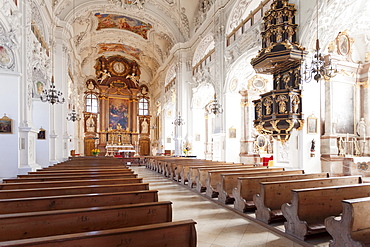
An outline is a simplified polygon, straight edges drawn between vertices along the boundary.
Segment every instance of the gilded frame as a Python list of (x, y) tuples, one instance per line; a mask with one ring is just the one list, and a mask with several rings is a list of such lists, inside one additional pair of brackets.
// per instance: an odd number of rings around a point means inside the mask
[(236, 138), (236, 128), (232, 127), (230, 128), (229, 129), (229, 138), (231, 139), (232, 138)]
[(5, 113), (4, 115), (0, 120), (0, 134), (12, 134), (12, 119), (8, 118)]
[(318, 126), (317, 122), (318, 120), (313, 114), (311, 115), (307, 118), (307, 133), (310, 134), (316, 134), (318, 131)]
[(41, 140), (45, 140), (46, 138), (46, 130), (42, 128), (41, 127), (38, 133), (37, 138), (37, 139)]
[(109, 100), (109, 108), (107, 114), (108, 114), (109, 124), (109, 128), (113, 129), (117, 129), (119, 123), (121, 129), (125, 130), (129, 128), (130, 128), (130, 103), (129, 99), (125, 98), (120, 98), (110, 97)]

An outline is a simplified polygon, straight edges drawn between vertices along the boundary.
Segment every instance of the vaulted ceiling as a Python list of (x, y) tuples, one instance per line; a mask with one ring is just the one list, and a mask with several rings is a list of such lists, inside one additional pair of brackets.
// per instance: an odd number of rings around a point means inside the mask
[[(53, 11), (58, 21), (57, 25), (65, 27), (71, 37), (68, 41), (70, 45), (74, 50), (74, 57), (79, 63), (81, 76), (87, 77), (95, 74), (94, 67), (95, 59), (100, 56), (121, 55), (138, 63), (141, 69), (141, 78), (149, 82), (154, 77), (157, 70), (166, 60), (169, 56), (171, 48), (177, 43), (186, 41), (190, 37), (192, 22), (198, 13), (199, 1), (195, 0), (126, 0), (53, 0)], [(129, 2), (133, 4), (125, 4)]]

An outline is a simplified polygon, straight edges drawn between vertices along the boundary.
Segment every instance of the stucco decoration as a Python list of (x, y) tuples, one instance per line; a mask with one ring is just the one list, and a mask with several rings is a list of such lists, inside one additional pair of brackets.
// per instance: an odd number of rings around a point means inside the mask
[(39, 99), (42, 93), (42, 92), (47, 84), (47, 77), (44, 72), (46, 72), (39, 69), (41, 68), (36, 68), (35, 66), (32, 74), (33, 86), (32, 94), (33, 98), (37, 98)]
[(197, 13), (194, 18), (195, 31), (198, 29), (207, 18), (207, 14), (208, 12), (211, 8), (213, 6), (214, 0), (200, 0), (198, 8)]
[(1, 45), (1, 42), (0, 44), (0, 69), (14, 70), (14, 63), (15, 65), (14, 58), (14, 54), (12, 50), (7, 46), (5, 45)]
[(171, 82), (176, 76), (177, 75), (176, 71), (176, 67), (174, 63), (168, 70), (166, 75), (165, 82), (165, 86)]
[(181, 13), (180, 14), (181, 18), (182, 26), (184, 30), (183, 31), (187, 36), (188, 39), (190, 36), (190, 31), (189, 22), (188, 18), (186, 14), (186, 10), (183, 6), (181, 9)]
[(139, 9), (143, 9), (145, 2), (145, 0), (109, 0), (109, 2), (121, 7), (125, 9), (129, 9), (128, 8), (131, 10), (135, 8)]
[(19, 34), (20, 28), (20, 24), (19, 20), (21, 16), (20, 12), (16, 9), (13, 9), (8, 0), (0, 2), (0, 12), (2, 12), (6, 18), (7, 24), (0, 22), (0, 69), (5, 70), (9, 70), (14, 71), (16, 66), (15, 57), (15, 52), (19, 46), (19, 40), (20, 36)]
[(210, 51), (215, 47), (215, 44), (213, 34), (208, 34), (207, 36), (202, 39), (195, 51), (192, 63), (193, 67), (194, 66)]
[(230, 16), (231, 16), (231, 18), (229, 22), (229, 31), (231, 31), (239, 25), (242, 21), (243, 14), (244, 14), (249, 5), (252, 1), (253, 0), (240, 0), (235, 6), (233, 9), (233, 11)]
[(196, 109), (200, 109), (203, 108), (213, 99), (215, 90), (214, 89), (213, 85), (209, 83), (202, 83), (202, 84), (195, 88), (193, 88), (192, 108)]

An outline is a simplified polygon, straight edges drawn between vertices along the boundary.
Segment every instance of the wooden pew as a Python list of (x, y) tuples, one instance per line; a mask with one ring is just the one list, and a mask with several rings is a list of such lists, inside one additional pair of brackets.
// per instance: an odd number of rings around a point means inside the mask
[(270, 171), (270, 172), (275, 171), (284, 171), (284, 168), (275, 168), (259, 167), (249, 167), (245, 168), (241, 168), (229, 169), (224, 170), (222, 169), (209, 171), (207, 176), (206, 183), (206, 195), (213, 198), (218, 197), (219, 191), (218, 193), (217, 187), (218, 185), (221, 181), (221, 175), (225, 173), (238, 173), (243, 172), (254, 173)]
[(253, 201), (253, 196), (259, 192), (260, 186), (260, 182), (279, 181), (295, 180), (304, 179), (321, 178), (328, 177), (328, 173), (317, 173), (315, 174), (309, 174), (287, 175), (279, 175), (271, 177), (272, 176), (252, 177), (239, 177), (237, 186), (232, 193), (235, 200), (234, 203), (234, 209), (235, 209), (241, 212), (245, 212), (249, 210), (255, 210), (255, 205)]
[(55, 174), (62, 173), (66, 174), (71, 173), (79, 173), (83, 172), (92, 173), (105, 173), (118, 172), (131, 171), (131, 169), (127, 168), (108, 169), (96, 169), (92, 168), (94, 169), (83, 169), (77, 170), (73, 169), (59, 170), (58, 169), (52, 170), (38, 170), (35, 172), (28, 172), (28, 174)]
[(185, 179), (181, 179), (181, 184), (186, 185), (186, 181), (190, 188), (193, 188), (194, 185), (196, 185), (195, 179), (196, 175), (195, 173), (194, 176), (191, 175), (195, 172), (193, 170), (191, 174), (191, 168), (197, 167), (200, 168), (209, 168), (218, 167), (222, 168), (222, 167), (231, 165), (235, 166), (241, 166), (244, 168), (252, 168), (256, 166), (252, 165), (249, 165), (251, 164), (246, 165), (242, 163), (230, 164), (226, 163), (222, 163), (218, 162), (219, 163), (210, 164), (206, 164), (192, 165), (188, 165), (181, 167), (179, 173), (180, 173), (180, 177)]
[[(194, 165), (196, 166), (188, 166), (184, 167), (181, 176), (187, 177), (186, 178), (188, 182), (188, 186), (191, 188), (196, 187), (196, 178), (198, 175), (198, 169), (203, 168), (217, 168), (228, 167), (230, 166), (222, 163), (217, 163), (219, 164), (198, 165), (200, 166)], [(246, 167), (250, 167), (249, 165)]]
[(67, 247), (76, 246), (97, 247), (108, 246), (107, 243), (111, 246), (150, 247), (166, 246), (187, 247), (195, 247), (197, 244), (197, 236), (195, 226), (196, 223), (192, 220), (184, 220), (186, 221), (169, 222), (154, 224), (131, 227), (82, 233), (62, 235), (47, 237), (35, 238), (20, 240), (0, 242), (0, 245), (9, 247), (13, 246), (23, 247), (28, 246), (48, 247), (52, 246), (57, 247)]
[[(72, 176), (83, 177), (90, 176), (107, 175), (105, 176), (114, 175), (134, 175), (134, 171), (118, 171), (100, 172), (102, 171), (95, 172), (91, 172), (85, 171), (87, 172), (80, 172), (70, 173), (72, 172), (66, 173), (38, 173), (23, 175), (17, 175), (17, 178), (33, 178), (52, 177), (65, 177)], [(137, 177), (137, 174), (135, 174), (135, 177)]]
[(117, 174), (115, 175), (100, 175), (80, 176), (66, 176), (62, 177), (58, 176), (50, 177), (30, 178), (23, 178), (9, 179), (5, 179), (4, 178), (3, 183), (17, 183), (38, 182), (54, 181), (69, 180), (86, 180), (99, 179), (128, 178), (136, 178), (138, 174)]
[(45, 182), (38, 182), (16, 183), (0, 183), (0, 190), (25, 189), (34, 188), (39, 188), (62, 187), (80, 186), (95, 185), (103, 185), (120, 184), (124, 184), (143, 183), (142, 178), (124, 178), (122, 179), (102, 179), (80, 180), (57, 181)]
[(121, 192), (134, 191), (145, 190), (149, 190), (149, 183), (137, 183), (135, 184), (122, 184), (100, 185), (77, 186), (67, 187), (62, 187), (40, 188), (22, 189), (4, 190), (0, 190), (0, 199), (22, 198), (27, 197), (34, 197), (57, 196), (69, 195), (84, 194), (98, 193)]
[[(216, 170), (220, 170), (220, 167), (213, 167), (209, 168), (197, 168), (193, 171), (195, 171), (195, 178), (196, 188), (195, 186), (196, 191), (201, 192), (205, 192), (206, 190), (206, 180), (208, 176), (208, 172), (211, 171)], [(224, 165), (223, 167), (222, 165), (222, 170), (238, 169), (239, 167), (241, 170), (241, 166), (239, 165)], [(264, 168), (262, 169), (268, 169), (266, 168), (268, 167)]]
[(364, 198), (359, 198), (344, 200), (342, 202), (342, 214), (339, 216), (331, 216), (325, 219), (325, 226), (327, 231), (333, 238), (330, 242), (329, 246), (332, 247), (336, 246), (339, 247), (345, 247), (349, 246), (353, 247), (370, 246), (370, 197), (362, 197)]
[(103, 193), (85, 194), (39, 197), (18, 198), (10, 199), (0, 199), (0, 214), (9, 214), (41, 211), (58, 210), (78, 208), (111, 206), (118, 205), (154, 202), (158, 202), (157, 190), (145, 190), (143, 191), (115, 192)]
[[(211, 161), (197, 160), (191, 159), (187, 159), (189, 160), (174, 161), (170, 162), (166, 162), (164, 168), (164, 176), (168, 177), (176, 181), (179, 181), (180, 176), (180, 170), (181, 170), (183, 165), (190, 165), (207, 164), (211, 163)], [(214, 162), (212, 163), (216, 163), (218, 162)]]
[(12, 214), (4, 214), (0, 215), (0, 241), (5, 241), (41, 237), (64, 234), (77, 233), (89, 231), (95, 231), (118, 228), (135, 226), (147, 224), (152, 224), (172, 221), (172, 215), (171, 202), (154, 202), (150, 203), (146, 203), (123, 205), (100, 207), (82, 208), (62, 210), (32, 212)]
[(246, 177), (265, 176), (288, 175), (293, 175), (302, 174), (305, 172), (302, 170), (280, 171), (275, 171), (271, 169), (266, 170), (268, 171), (263, 172), (251, 173), (247, 172), (239, 173), (227, 173), (221, 174), (221, 179), (217, 186), (217, 191), (219, 192), (218, 197), (218, 201), (223, 203), (226, 204), (234, 203), (234, 198), (232, 194), (233, 189), (237, 187), (238, 183), (238, 178), (241, 177)]
[(342, 206), (341, 201), (344, 200), (370, 196), (370, 184), (364, 182), (364, 184), (316, 188), (292, 190), (292, 199), (291, 203), (282, 204), (282, 210), (284, 217), (288, 220), (284, 224), (285, 228), (285, 232), (294, 236), (299, 239), (304, 240), (306, 236), (326, 231), (324, 221), (327, 217), (339, 215), (342, 211)]
[(120, 168), (118, 169), (127, 168), (127, 166), (125, 165), (110, 165), (98, 166), (88, 165), (84, 166), (80, 165), (68, 166), (63, 165), (59, 165), (57, 166), (52, 166), (43, 168), (41, 169), (45, 171), (50, 170), (71, 170), (90, 169), (115, 169)]
[(162, 159), (158, 159), (156, 163), (155, 170), (157, 172), (163, 174), (165, 169), (166, 164), (169, 162), (176, 162), (192, 160), (187, 158), (181, 157), (172, 157), (168, 158), (169, 157)]
[(257, 210), (255, 212), (257, 219), (267, 224), (271, 223), (273, 221), (280, 221), (285, 219), (281, 211), (281, 206), (285, 203), (290, 202), (291, 198), (291, 190), (296, 189), (310, 188), (323, 187), (358, 184), (361, 183), (361, 176), (346, 176), (344, 177), (334, 177), (315, 179), (296, 180), (288, 181), (265, 182), (261, 182), (259, 194), (254, 195), (254, 202), (256, 206)]
[(241, 166), (244, 164), (240, 163), (230, 163), (218, 162), (214, 162), (206, 161), (208, 162), (197, 163), (193, 162), (184, 164), (185, 163), (177, 164), (175, 171), (174, 169), (174, 173), (175, 172), (174, 176), (174, 180), (180, 182), (185, 185), (186, 182), (188, 182), (188, 178), (186, 175), (188, 172), (188, 167), (201, 166), (211, 167), (234, 166)]

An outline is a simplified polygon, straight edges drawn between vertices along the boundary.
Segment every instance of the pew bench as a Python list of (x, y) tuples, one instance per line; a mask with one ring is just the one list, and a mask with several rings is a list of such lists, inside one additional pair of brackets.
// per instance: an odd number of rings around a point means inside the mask
[(217, 189), (218, 184), (221, 182), (221, 178), (222, 174), (227, 173), (235, 173), (246, 172), (251, 174), (260, 172), (264, 172), (271, 171), (269, 172), (276, 171), (284, 171), (284, 168), (270, 168), (264, 167), (255, 167), (249, 168), (251, 167), (241, 168), (232, 169), (222, 170), (224, 169), (209, 171), (207, 177), (205, 184), (206, 184), (206, 195), (212, 198), (218, 197), (219, 193)]
[(127, 184), (142, 183), (144, 179), (140, 178), (125, 178), (121, 179), (102, 179), (80, 180), (73, 180), (59, 181), (41, 182), (37, 182), (15, 183), (0, 183), (0, 191), (3, 190), (21, 189), (38, 188), (62, 187), (80, 186), (95, 185), (102, 185), (123, 184)]
[(137, 174), (134, 174), (134, 171), (130, 171), (128, 170), (126, 171), (114, 171), (104, 172), (100, 171), (96, 172), (91, 172), (85, 171), (87, 172), (76, 172), (70, 173), (72, 172), (66, 173), (62, 172), (58, 173), (37, 173), (22, 175), (17, 175), (17, 178), (34, 178), (53, 177), (62, 177), (60, 178), (67, 177), (78, 177), (95, 176), (99, 176), (122, 175), (136, 175), (137, 178)]
[(68, 247), (75, 246), (98, 247), (107, 246), (107, 242), (111, 246), (150, 247), (166, 246), (187, 247), (195, 247), (197, 244), (197, 238), (195, 226), (196, 223), (192, 220), (183, 220), (185, 221), (169, 222), (115, 229), (87, 232), (46, 237), (35, 238), (20, 240), (0, 242), (0, 245), (10, 247), (10, 246), (27, 247), (31, 246), (46, 247), (54, 246), (55, 247)]
[(222, 163), (218, 163), (216, 164), (211, 164), (213, 165), (208, 164), (196, 166), (188, 166), (183, 169), (181, 176), (182, 176), (186, 177), (188, 184), (189, 187), (192, 188), (196, 187), (196, 178), (198, 175), (198, 169), (203, 168), (221, 168), (228, 167), (230, 166)]
[[(195, 187), (196, 191), (201, 192), (206, 192), (206, 180), (208, 177), (208, 172), (222, 169), (223, 170), (224, 170), (226, 174), (227, 170), (236, 169), (242, 169), (241, 166), (242, 165), (225, 165), (221, 167), (223, 168), (218, 167), (204, 168), (196, 168), (195, 171), (195, 181), (196, 185)], [(268, 167), (264, 168), (262, 169), (268, 169), (266, 168)]]
[(123, 174), (103, 175), (98, 175), (78, 176), (61, 176), (32, 178), (33, 177), (27, 178), (16, 178), (12, 179), (12, 178), (3, 180), (3, 183), (19, 183), (36, 182), (53, 181), (74, 180), (82, 180), (103, 179), (124, 178), (136, 178), (138, 174)]
[(157, 190), (145, 190), (143, 191), (115, 192), (103, 193), (83, 194), (56, 196), (34, 197), (28, 197), (8, 199), (0, 199), (0, 214), (9, 214), (41, 211), (58, 210), (78, 208), (97, 207), (112, 206), (117, 205), (132, 204), (154, 202), (158, 202)]
[(15, 190), (0, 190), (0, 199), (12, 199), (17, 198), (38, 197), (53, 196), (74, 195), (83, 194), (102, 193), (125, 192), (132, 191), (149, 190), (149, 183), (138, 183), (136, 184), (123, 184), (101, 185), (78, 186), (66, 187), (42, 188), (21, 189)]
[(51, 174), (66, 173), (64, 174), (73, 173), (84, 173), (82, 172), (91, 173), (98, 173), (96, 172), (103, 173), (118, 172), (131, 171), (131, 169), (127, 168), (106, 169), (102, 169), (96, 168), (98, 169), (91, 168), (93, 169), (89, 169), (71, 170), (72, 169), (60, 170), (57, 169), (53, 170), (42, 170), (40, 169), (35, 172), (28, 172), (28, 174)]
[(235, 200), (234, 203), (234, 209), (235, 209), (241, 212), (246, 212), (250, 210), (255, 210), (255, 205), (253, 201), (253, 196), (259, 192), (260, 188), (260, 183), (263, 182), (281, 181), (296, 180), (304, 179), (321, 178), (328, 177), (328, 173), (317, 173), (313, 174), (308, 174), (286, 175), (267, 176), (249, 177), (238, 177), (237, 187), (235, 187), (232, 193)]
[(189, 183), (187, 174), (189, 170), (189, 167), (199, 166), (204, 166), (204, 168), (208, 168), (207, 167), (211, 168), (215, 167), (234, 166), (245, 166), (241, 163), (233, 163), (215, 162), (207, 162), (205, 163), (200, 164), (202, 163), (195, 164), (197, 163), (190, 164), (192, 163), (184, 164), (180, 164), (175, 171), (175, 176), (174, 180), (180, 182), (180, 183), (185, 185), (187, 181)]
[(327, 231), (333, 238), (330, 242), (329, 246), (332, 247), (336, 246), (339, 247), (344, 247), (349, 246), (353, 247), (370, 246), (370, 197), (363, 197), (365, 198), (360, 198), (344, 200), (342, 202), (342, 206), (343, 210), (341, 216), (331, 216), (325, 219), (325, 226)]
[(67, 166), (63, 165), (59, 165), (57, 166), (51, 166), (43, 168), (41, 169), (44, 171), (62, 170), (73, 170), (90, 169), (112, 169), (123, 168), (127, 168), (127, 166), (125, 165), (114, 165), (96, 166), (85, 166), (75, 165), (71, 166), (69, 165)]
[(182, 166), (185, 165), (192, 165), (205, 164), (205, 162), (203, 161), (201, 161), (189, 159), (190, 160), (186, 160), (176, 161), (166, 162), (164, 169), (164, 176), (168, 177), (176, 181), (178, 180), (178, 176), (176, 179), (176, 174), (179, 169), (182, 169)]
[(153, 202), (151, 203), (146, 203), (99, 207), (81, 208), (61, 210), (31, 212), (11, 214), (4, 214), (0, 215), (0, 241), (5, 241), (41, 237), (90, 231), (95, 231), (135, 226), (141, 225), (168, 222), (172, 221), (172, 202)]
[(265, 176), (288, 175), (293, 175), (302, 174), (305, 172), (302, 170), (280, 171), (275, 171), (271, 169), (261, 172), (251, 173), (247, 172), (239, 173), (225, 173), (221, 174), (220, 182), (218, 183), (217, 188), (218, 193), (219, 191), (218, 197), (218, 201), (223, 203), (226, 204), (230, 204), (234, 203), (234, 198), (232, 194), (233, 189), (237, 187), (239, 177), (250, 177)]
[(291, 235), (299, 239), (304, 240), (307, 236), (326, 231), (324, 222), (327, 217), (341, 215), (342, 209), (341, 201), (344, 200), (365, 197), (370, 197), (370, 184), (364, 183), (355, 185), (339, 186), (316, 188), (302, 189), (292, 190), (292, 198), (291, 203), (286, 203), (282, 205), (282, 212), (287, 221), (284, 224), (286, 233)]
[(346, 185), (361, 184), (361, 176), (346, 176), (344, 177), (334, 177), (314, 179), (296, 180), (286, 181), (264, 182), (260, 182), (260, 190), (258, 194), (254, 195), (254, 202), (256, 206), (257, 210), (255, 212), (257, 219), (267, 224), (271, 223), (273, 221), (281, 221), (285, 220), (285, 219), (281, 211), (281, 206), (285, 203), (289, 203), (291, 199), (291, 190), (296, 189), (323, 187), (336, 186)]

